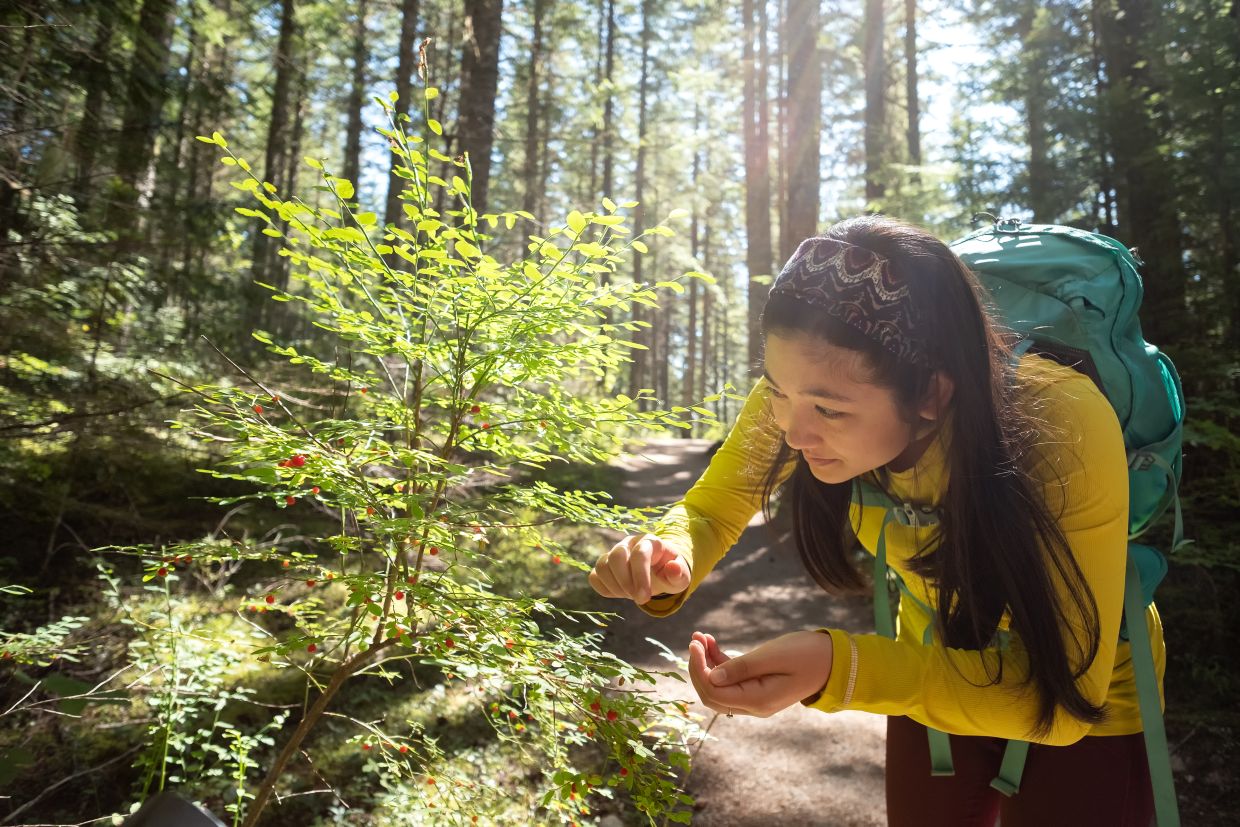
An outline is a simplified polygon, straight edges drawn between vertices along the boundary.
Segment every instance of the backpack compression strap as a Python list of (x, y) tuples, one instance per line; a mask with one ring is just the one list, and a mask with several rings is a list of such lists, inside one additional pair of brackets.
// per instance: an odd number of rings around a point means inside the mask
[[(916, 527), (934, 525), (940, 521), (936, 510), (917, 507), (910, 503), (895, 503), (883, 493), (869, 486), (863, 486), (870, 495), (887, 503), (876, 549), (873, 580), (875, 592), (874, 608), (876, 630), (883, 636), (894, 639), (895, 632), (888, 585), (889, 568), (886, 563), (886, 549), (885, 538), (887, 528), (893, 520), (903, 525)], [(948, 776), (955, 775), (950, 741), (947, 733), (927, 727), (928, 743), (932, 776)], [(933, 622), (927, 626), (922, 645), (928, 645), (932, 642), (933, 626)], [(895, 578), (903, 594), (916, 601), (897, 574)], [(920, 604), (932, 620), (934, 616), (924, 604)]]

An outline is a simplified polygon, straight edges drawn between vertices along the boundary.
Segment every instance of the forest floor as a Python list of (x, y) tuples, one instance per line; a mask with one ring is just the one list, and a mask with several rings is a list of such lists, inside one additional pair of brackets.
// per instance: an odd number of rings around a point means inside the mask
[[(694, 824), (704, 827), (757, 827), (773, 824), (857, 827), (885, 824), (884, 781), (885, 718), (857, 711), (828, 715), (796, 705), (767, 719), (739, 716), (728, 719), (701, 705), (691, 684), (663, 677), (654, 691), (665, 697), (691, 701), (690, 710), (710, 732), (694, 758), (685, 790), (696, 799)], [(681, 610), (665, 618), (651, 618), (630, 601), (606, 601), (606, 610), (619, 612), (625, 619), (611, 623), (603, 647), (636, 666), (655, 672), (675, 669), (647, 638), (657, 639), (686, 661), (693, 631), (713, 634), (722, 649), (743, 652), (789, 631), (825, 625), (859, 632), (873, 626), (869, 600), (855, 598), (829, 600), (806, 575), (789, 539), (769, 530), (759, 512), (730, 552)], [(707, 466), (709, 440), (662, 439), (649, 441), (642, 452), (625, 461), (626, 476), (617, 500), (628, 506), (669, 504), (679, 499)]]

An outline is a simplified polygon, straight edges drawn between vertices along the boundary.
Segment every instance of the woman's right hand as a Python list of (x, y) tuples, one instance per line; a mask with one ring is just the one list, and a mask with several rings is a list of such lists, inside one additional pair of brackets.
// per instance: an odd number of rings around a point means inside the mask
[(591, 586), (603, 597), (629, 598), (640, 604), (648, 603), (654, 594), (677, 594), (688, 588), (690, 581), (690, 568), (684, 556), (654, 534), (628, 535), (600, 558), (588, 577)]

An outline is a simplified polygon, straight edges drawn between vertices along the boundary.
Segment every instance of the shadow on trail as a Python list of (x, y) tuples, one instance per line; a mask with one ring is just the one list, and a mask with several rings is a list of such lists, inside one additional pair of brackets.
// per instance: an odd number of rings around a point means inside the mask
[[(768, 719), (741, 716), (714, 720), (708, 741), (697, 751), (687, 789), (697, 800), (694, 824), (709, 827), (767, 827), (771, 824), (834, 827), (866, 827), (885, 824), (883, 772), (886, 722), (882, 717), (858, 712), (826, 714), (796, 705)], [(795, 630), (828, 626), (856, 631), (872, 631), (872, 609), (865, 598), (835, 598), (824, 593), (806, 574), (787, 532), (772, 532), (759, 512), (739, 540), (680, 610), (667, 618), (652, 618), (628, 601), (598, 599), (599, 609), (620, 614), (605, 633), (604, 647), (637, 666), (653, 671), (671, 671), (674, 667), (646, 637), (660, 641), (680, 657), (688, 659), (688, 645), (694, 630), (714, 634), (722, 649), (743, 652), (773, 638)], [(678, 500), (707, 467), (709, 440), (659, 439), (620, 463), (626, 471), (624, 490), (616, 500), (632, 506), (669, 504)], [(671, 698), (687, 700), (705, 728), (716, 714), (700, 704), (690, 683), (662, 678), (654, 691)]]

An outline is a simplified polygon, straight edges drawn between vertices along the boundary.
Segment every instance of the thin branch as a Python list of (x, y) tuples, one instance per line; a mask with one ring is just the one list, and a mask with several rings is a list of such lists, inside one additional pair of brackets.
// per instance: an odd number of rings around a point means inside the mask
[[(60, 787), (80, 777), (96, 772), (132, 755), (143, 746), (139, 744), (95, 767), (76, 772), (48, 786), (37, 796), (15, 810), (6, 817), (2, 823), (7, 824), (12, 822), (17, 816), (37, 803)], [(93, 822), (83, 822), (88, 824)], [(98, 821), (102, 819), (94, 819)]]

